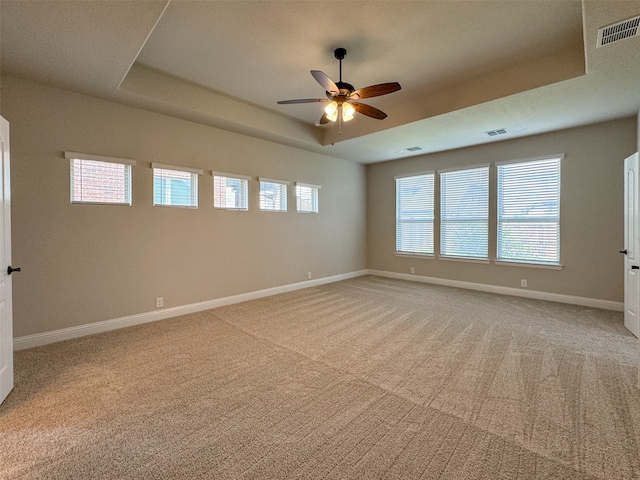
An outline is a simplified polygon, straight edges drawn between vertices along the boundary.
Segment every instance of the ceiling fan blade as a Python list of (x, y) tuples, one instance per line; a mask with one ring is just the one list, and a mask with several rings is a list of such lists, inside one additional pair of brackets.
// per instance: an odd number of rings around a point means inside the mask
[(339, 89), (337, 85), (325, 74), (321, 71), (315, 70), (311, 70), (311, 73), (315, 80), (328, 92), (337, 95), (339, 94)]
[(284, 100), (276, 102), (279, 104), (296, 104), (307, 103), (322, 102), (326, 102), (329, 100), (326, 98), (322, 99), (304, 99)]
[(362, 88), (355, 91), (351, 93), (350, 98), (359, 99), (367, 98), (384, 95), (400, 90), (402, 88), (398, 82), (389, 82), (391, 83), (386, 83), (374, 85)]
[(381, 120), (386, 118), (387, 114), (376, 108), (366, 104), (355, 102), (349, 102), (355, 109), (359, 113), (363, 114), (372, 118)]
[(324, 113), (319, 121), (319, 124), (326, 124), (330, 122), (329, 118), (328, 118), (326, 113)]

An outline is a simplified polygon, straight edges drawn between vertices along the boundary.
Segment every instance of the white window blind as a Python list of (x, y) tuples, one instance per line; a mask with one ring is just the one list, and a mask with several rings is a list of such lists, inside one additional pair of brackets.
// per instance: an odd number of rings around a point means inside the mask
[(559, 264), (560, 220), (560, 157), (541, 160), (502, 164), (498, 165), (497, 260), (537, 263)]
[(431, 173), (408, 177), (396, 177), (396, 252), (412, 254), (434, 254), (434, 174)]
[(441, 222), (440, 227), (440, 252), (441, 256), (484, 258), (488, 258), (488, 200), (489, 166), (445, 172), (440, 173)]
[(202, 172), (199, 170), (180, 167), (174, 167), (166, 165), (152, 163), (154, 182), (154, 206), (167, 206), (193, 208), (197, 208), (198, 204), (198, 174)]
[(296, 197), (297, 211), (300, 213), (318, 213), (319, 210), (318, 205), (318, 195), (320, 186), (301, 183), (296, 183)]
[(260, 178), (260, 209), (266, 211), (272, 211), (287, 212), (287, 187), (289, 182), (284, 181)]
[(248, 210), (248, 177), (232, 175), (219, 172), (213, 172), (214, 186), (214, 208), (223, 209)]
[(137, 163), (133, 160), (72, 152), (65, 152), (65, 157), (70, 160), (70, 203), (114, 204), (119, 205), (132, 205), (131, 167)]

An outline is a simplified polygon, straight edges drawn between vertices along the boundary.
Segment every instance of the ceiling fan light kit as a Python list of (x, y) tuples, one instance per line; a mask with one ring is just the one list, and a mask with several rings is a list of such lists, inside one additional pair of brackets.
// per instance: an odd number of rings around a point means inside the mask
[(324, 110), (327, 117), (331, 122), (336, 122), (341, 111), (341, 118), (343, 122), (346, 122), (352, 120), (355, 113), (354, 107), (347, 102), (339, 103), (335, 101), (330, 101), (327, 105)]
[(345, 48), (336, 48), (333, 54), (340, 63), (339, 76), (340, 80), (336, 83), (320, 70), (314, 70), (310, 72), (316, 81), (325, 89), (326, 99), (299, 99), (278, 101), (277, 104), (290, 104), (324, 102), (329, 102), (324, 109), (324, 113), (319, 122), (315, 122), (317, 126), (339, 121), (346, 122), (352, 120), (356, 112), (375, 119), (381, 120), (387, 117), (387, 114), (378, 109), (367, 104), (354, 101), (388, 94), (402, 89), (398, 82), (383, 83), (362, 88), (357, 90), (350, 84), (342, 81), (342, 62), (347, 52)]

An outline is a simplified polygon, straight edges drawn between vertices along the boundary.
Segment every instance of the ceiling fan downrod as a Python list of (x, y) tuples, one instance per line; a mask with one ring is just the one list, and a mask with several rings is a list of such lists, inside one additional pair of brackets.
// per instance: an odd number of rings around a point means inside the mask
[(334, 57), (339, 60), (339, 82), (342, 83), (342, 61), (345, 57), (347, 52), (348, 51), (344, 48), (341, 47), (334, 50)]
[(339, 81), (334, 84), (339, 88), (338, 97), (343, 100), (346, 100), (346, 97), (356, 89), (350, 84), (342, 81), (342, 60), (346, 57), (347, 50), (341, 47), (334, 50), (334, 57), (339, 60)]

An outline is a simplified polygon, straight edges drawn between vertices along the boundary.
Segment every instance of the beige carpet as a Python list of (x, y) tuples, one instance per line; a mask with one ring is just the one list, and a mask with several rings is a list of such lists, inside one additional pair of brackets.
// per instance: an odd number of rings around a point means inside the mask
[(640, 393), (637, 389), (637, 341), (623, 327), (620, 313), (370, 277), (364, 277), (16, 353), (16, 388), (0, 408), (0, 479), (210, 478), (215, 479), (439, 479), (617, 479), (640, 478)]

